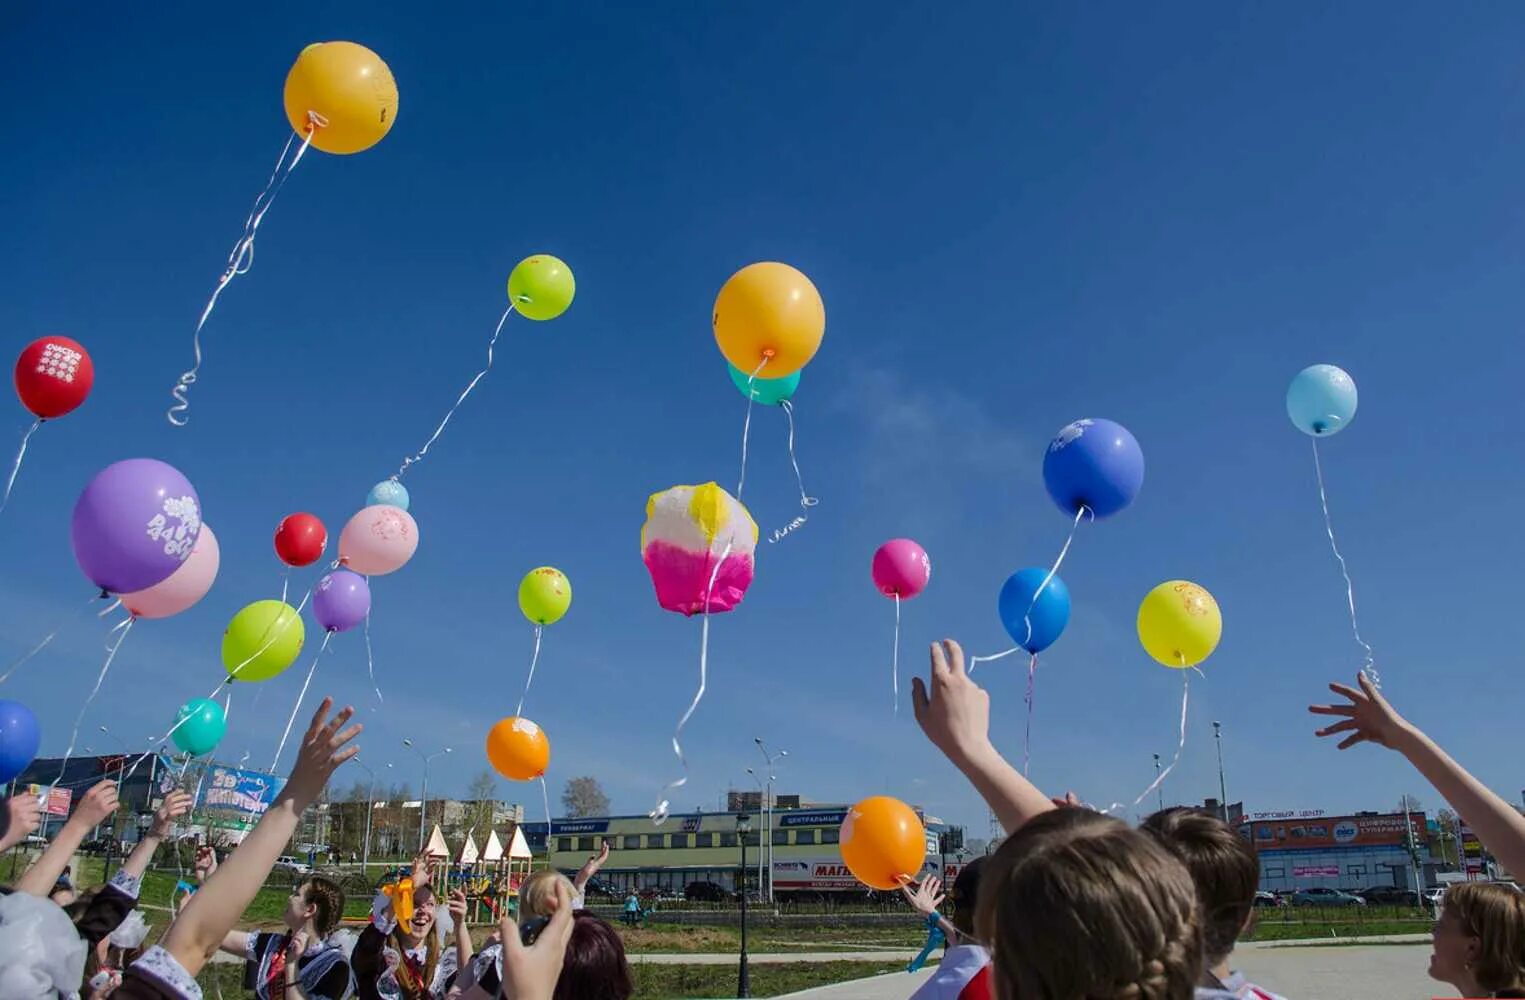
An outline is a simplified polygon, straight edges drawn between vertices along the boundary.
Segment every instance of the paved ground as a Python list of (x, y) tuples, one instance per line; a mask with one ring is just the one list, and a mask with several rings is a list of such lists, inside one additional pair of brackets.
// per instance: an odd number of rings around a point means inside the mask
[[(859, 952), (783, 952), (749, 953), (749, 964), (764, 964), (841, 962), (845, 961), (864, 962), (909, 963), (919, 950), (874, 950)], [(627, 956), (631, 963), (714, 965), (735, 965), (738, 961), (737, 953), (721, 954), (675, 953), (632, 953)]]

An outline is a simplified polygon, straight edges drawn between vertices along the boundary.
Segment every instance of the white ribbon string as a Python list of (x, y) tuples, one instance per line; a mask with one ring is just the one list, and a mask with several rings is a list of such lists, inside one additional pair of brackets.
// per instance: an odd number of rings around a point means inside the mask
[(224, 722), (225, 726), (230, 718), (231, 710), (232, 690), (234, 689), (228, 684), (223, 708), (224, 712)]
[(188, 389), (197, 379), (202, 357), (200, 335), (222, 292), (236, 276), (246, 273), (252, 268), (257, 230), (280, 190), (309, 147), (317, 129), (326, 125), (328, 121), (315, 112), (309, 111), (305, 137), (293, 158), (287, 163), (296, 135), (289, 136), (267, 184), (256, 199), (245, 222), (242, 234), (230, 252), (226, 268), (217, 283), (196, 325), (193, 335), (194, 366), (180, 375), (171, 393), (176, 401), (165, 415), (172, 425), (179, 427), (188, 424)]
[(456, 411), (490, 370), (494, 361), (494, 347), (509, 317), (515, 311), (515, 303), (511, 301), (500, 318), (487, 347), (487, 365), (477, 372), (449, 409), (442, 420), (421, 449), (411, 457), (406, 458), (395, 474), (390, 478), (397, 482), (410, 466), (422, 460), (431, 447), (444, 431)]
[(552, 822), (546, 783), (544, 775), (539, 778), (542, 794), (543, 804), (547, 828), (546, 840), (547, 866), (549, 867), (549, 861), (551, 853), (551, 844)]
[(968, 659), (966, 667), (966, 673), (972, 675), (977, 664), (983, 662), (988, 662), (998, 660), (1017, 653), (1021, 651), (1021, 647), (1015, 646), (999, 653), (985, 656), (973, 656)]
[(370, 634), (370, 612), (368, 608), (364, 623), (364, 637), (369, 677), (379, 704), (384, 704), (384, 700), (375, 678), (373, 649)]
[(85, 716), (99, 692), (106, 676), (122, 643), (138, 618), (134, 615), (130, 615), (111, 629), (109, 634), (117, 635), (115, 641), (107, 647), (107, 655), (93, 687), (76, 717), (71, 733), (70, 740), (58, 776), (50, 786), (49, 791), (56, 787), (63, 776), (76, 746), (79, 731)]
[(314, 675), (317, 666), (322, 656), (326, 651), (332, 638), (338, 633), (334, 631), (327, 631), (324, 640), (314, 658), (299, 694), (298, 698), (293, 708), (269, 769), (272, 774), (275, 770), (296, 718)]
[[(32, 659), (55, 639), (60, 632), (74, 621), (87, 608), (102, 597), (93, 595), (89, 600), (77, 608), (51, 632), (20, 657), (11, 663), (0, 677), (0, 684), (4, 683), (23, 665)], [(103, 614), (120, 605), (118, 600), (101, 613)]]
[(711, 597), (720, 569), (733, 547), (733, 541), (728, 541), (711, 572), (705, 594), (701, 632), (701, 651), (699, 667), (699, 686), (691, 703), (679, 721), (672, 738), (672, 746), (684, 772), (682, 777), (664, 786), (661, 799), (655, 809), (649, 814), (655, 825), (664, 823), (670, 813), (670, 801), (667, 794), (687, 784), (689, 767), (681, 746), (680, 739), (683, 730), (704, 696), (707, 684), (707, 661)]
[(996, 660), (1015, 654), (1031, 643), (1032, 637), (1032, 626), (1031, 615), (1039, 598), (1056, 575), (1066, 557), (1077, 532), (1081, 517), (1088, 516), (1094, 522), (1094, 513), (1084, 504), (1077, 511), (1070, 530), (1058, 555), (1045, 577), (1036, 590), (1024, 614), (1025, 637), (1021, 645), (1010, 648), (997, 654), (971, 657), (967, 662), (967, 673), (972, 674), (977, 663)]
[[(1172, 760), (1140, 794), (1133, 800), (1131, 808), (1135, 808), (1148, 796), (1158, 788), (1180, 760), (1186, 739), (1186, 726), (1188, 707), (1190, 670), (1182, 668), (1183, 682), (1183, 689), (1180, 716), (1178, 745)], [(1115, 803), (1105, 811), (1109, 814), (1122, 807), (1122, 803)]]
[[(804, 487), (802, 476), (795, 452), (795, 426), (792, 403), (788, 400), (782, 400), (779, 405), (784, 410), (788, 425), (788, 453), (795, 473), (800, 494), (800, 505), (803, 512), (819, 503), (819, 499), (808, 495)], [(802, 513), (781, 529), (774, 530), (768, 539), (770, 543), (775, 543), (804, 525), (808, 519), (807, 513)]]
[(1030, 763), (1031, 736), (1033, 715), (1035, 680), (1035, 676), (1038, 659), (1037, 654), (1030, 654), (1025, 697), (1026, 709), (1026, 722), (1024, 734), (1024, 760), (1023, 775), (1027, 776)]
[(3, 494), (0, 498), (0, 513), (4, 510), (11, 496), (12, 491), (31, 437), (43, 423), (44, 419), (38, 418), (28, 429), (22, 437), (21, 442), (10, 471)]
[(900, 595), (894, 593), (895, 613), (894, 642), (892, 660), (892, 695), (893, 715), (898, 719), (898, 657), (900, 642), (901, 608)]
[(765, 357), (749, 375), (747, 383), (747, 407), (741, 449), (741, 464), (736, 495), (737, 501), (741, 499), (746, 479), (750, 425), (755, 401), (753, 388), (759, 373), (769, 360)]
[(521, 697), (515, 712), (515, 716), (522, 716), (523, 706), (531, 685), (540, 653), (543, 627), (537, 623), (534, 628), (534, 647), (526, 681)]
[(1373, 649), (1362, 637), (1359, 630), (1352, 580), (1346, 562), (1337, 545), (1323, 477), (1317, 438), (1311, 438), (1317, 483), (1326, 531), (1333, 554), (1337, 561), (1345, 584), (1349, 616), (1355, 641), (1364, 651), (1363, 669), (1377, 689), (1381, 689), (1381, 677), (1375, 666)]

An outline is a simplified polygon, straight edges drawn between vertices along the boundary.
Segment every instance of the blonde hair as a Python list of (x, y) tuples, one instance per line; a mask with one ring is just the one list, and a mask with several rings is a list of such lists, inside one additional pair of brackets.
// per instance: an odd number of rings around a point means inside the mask
[(1525, 894), (1508, 886), (1480, 883), (1462, 883), (1448, 887), (1443, 897), (1443, 910), (1456, 918), (1464, 934), (1479, 939), (1479, 955), (1470, 969), (1479, 987), (1491, 993), (1525, 987)]
[(571, 880), (559, 872), (548, 869), (536, 872), (528, 877), (521, 885), (519, 891), (519, 910), (521, 919), (540, 917), (550, 917), (555, 911), (557, 896), (556, 888), (558, 884), (565, 884), (569, 896), (576, 896)]
[(981, 879), (977, 916), (977, 933), (992, 951), (995, 994), (1005, 1000), (1192, 1000), (1204, 963), (1196, 890), (1184, 865), (1150, 837), (1113, 818), (1084, 809), (1066, 808), (1042, 813), (1011, 835), (991, 858)]

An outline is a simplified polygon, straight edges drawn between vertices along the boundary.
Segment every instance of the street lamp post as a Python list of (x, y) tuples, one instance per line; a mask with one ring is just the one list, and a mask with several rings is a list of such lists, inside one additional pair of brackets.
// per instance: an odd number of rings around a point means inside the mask
[[(760, 843), (757, 862), (759, 892), (764, 891), (764, 854)], [(746, 771), (758, 785), (760, 810), (762, 806), (762, 800), (766, 793), (761, 779), (752, 768), (747, 768)]]
[(737, 998), (750, 998), (750, 990), (747, 945), (747, 922), (748, 906), (747, 893), (745, 887), (747, 835), (751, 830), (750, 815), (741, 812), (736, 819), (736, 824), (741, 853), (740, 866), (737, 880), (740, 890), (741, 907), (740, 911), (741, 933)]
[[(353, 760), (366, 771), (370, 779), (368, 784), (366, 817), (362, 855), (362, 878), (368, 877), (368, 868), (374, 807), (376, 775), (375, 771), (357, 757)], [(389, 762), (386, 766), (390, 768), (392, 766)]]
[(1154, 766), (1156, 774), (1156, 782), (1158, 794), (1158, 806), (1159, 810), (1163, 811), (1163, 788), (1160, 782), (1161, 766), (1161, 757), (1159, 753), (1153, 754)]
[(1227, 823), (1229, 816), (1223, 762), (1221, 736), (1221, 723), (1214, 720), (1213, 725), (1217, 750), (1218, 768), (1220, 783), (1220, 798), (1221, 818)]
[[(775, 754), (770, 755), (762, 738), (753, 738), (766, 764), (768, 772), (764, 806), (764, 829), (763, 834), (767, 842), (767, 891), (769, 903), (774, 903), (772, 871), (773, 871), (773, 838), (772, 834), (773, 818), (773, 784), (776, 779), (774, 768), (775, 762), (788, 757), (788, 750), (781, 749)], [(759, 855), (763, 852), (763, 843), (759, 842)]]
[(453, 748), (447, 747), (428, 755), (416, 747), (411, 739), (404, 738), (401, 744), (417, 753), (423, 761), (424, 766), (422, 791), (420, 805), (420, 819), (418, 848), (421, 852), (425, 845), (425, 831), (427, 808), (427, 787), (430, 762), (436, 757), (450, 754)]

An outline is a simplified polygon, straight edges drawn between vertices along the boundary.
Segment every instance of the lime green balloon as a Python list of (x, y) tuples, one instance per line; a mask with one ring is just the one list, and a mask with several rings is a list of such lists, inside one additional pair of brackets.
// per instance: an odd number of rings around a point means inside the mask
[(524, 577), (519, 588), (519, 601), (522, 613), (533, 623), (540, 625), (551, 625), (565, 615), (571, 603), (572, 593), (568, 578), (559, 570), (552, 567), (540, 567), (533, 570)]
[(238, 681), (255, 682), (271, 679), (286, 670), (301, 653), (305, 638), (305, 629), (301, 618), (295, 609), (282, 601), (270, 599), (255, 602), (245, 607), (234, 616), (224, 634), (221, 653), (224, 667)]
[(538, 254), (525, 259), (515, 266), (508, 279), (508, 293), (516, 311), (527, 318), (535, 320), (549, 320), (560, 316), (572, 303), (575, 293), (575, 280), (571, 270), (565, 262), (554, 256)]

